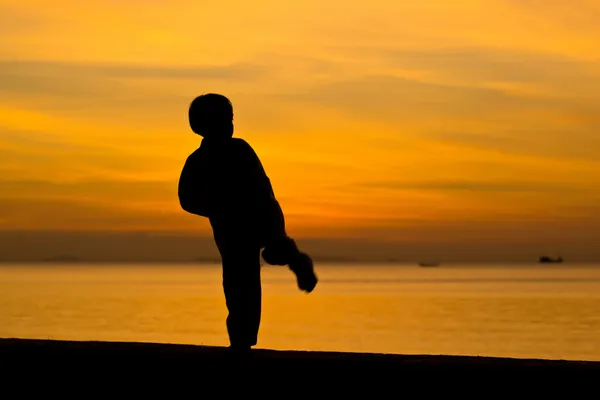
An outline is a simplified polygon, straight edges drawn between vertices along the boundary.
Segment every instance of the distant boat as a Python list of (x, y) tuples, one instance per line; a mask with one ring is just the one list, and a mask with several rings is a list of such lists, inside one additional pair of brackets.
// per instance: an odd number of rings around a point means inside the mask
[(435, 262), (420, 262), (418, 265), (422, 267), (436, 267), (440, 265), (439, 263)]
[(540, 256), (538, 260), (539, 263), (561, 263), (563, 262), (563, 258), (559, 256), (558, 257), (544, 256)]

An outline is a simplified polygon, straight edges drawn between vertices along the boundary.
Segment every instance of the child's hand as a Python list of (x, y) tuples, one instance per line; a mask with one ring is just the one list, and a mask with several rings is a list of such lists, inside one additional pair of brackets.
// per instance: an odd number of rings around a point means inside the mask
[(289, 265), (289, 268), (296, 274), (298, 288), (308, 293), (312, 292), (317, 285), (318, 279), (314, 270), (313, 262), (310, 256), (300, 251), (292, 260)]

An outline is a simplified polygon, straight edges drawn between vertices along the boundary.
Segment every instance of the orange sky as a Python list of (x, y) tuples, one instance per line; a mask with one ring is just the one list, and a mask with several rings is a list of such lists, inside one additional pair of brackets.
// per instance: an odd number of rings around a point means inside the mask
[[(501, 240), (518, 237), (524, 226), (534, 227), (541, 240), (549, 230), (570, 233), (600, 230), (600, 4), (597, 0), (526, 0), (316, 1), (288, 2), (269, 0), (214, 2), (171, 0), (109, 0), (94, 2), (75, 0), (0, 0), (0, 230), (135, 230), (208, 232), (208, 222), (182, 212), (176, 197), (177, 180), (184, 160), (199, 142), (187, 126), (187, 107), (192, 98), (204, 92), (222, 92), (234, 102), (236, 135), (249, 141), (262, 159), (286, 214), (291, 235), (312, 237), (360, 236), (423, 240), (430, 238), (475, 241), (483, 237)], [(479, 234), (477, 228), (498, 226), (495, 234)]]

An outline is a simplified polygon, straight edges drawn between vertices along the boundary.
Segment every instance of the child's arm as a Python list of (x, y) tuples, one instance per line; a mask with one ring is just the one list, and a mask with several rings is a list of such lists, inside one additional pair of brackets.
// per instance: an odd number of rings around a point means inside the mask
[(201, 168), (199, 168), (197, 153), (192, 153), (186, 161), (181, 174), (178, 187), (178, 196), (182, 209), (193, 214), (205, 217), (209, 217), (209, 207), (206, 201), (206, 196), (202, 195), (200, 186), (201, 178)]
[(266, 228), (264, 233), (266, 242), (278, 241), (287, 237), (285, 226), (285, 220), (283, 212), (279, 203), (276, 198), (270, 181), (258, 157), (250, 145), (242, 140), (238, 140), (237, 142), (242, 162), (242, 173), (245, 175), (242, 181), (246, 182), (247, 193), (251, 194), (250, 200), (252, 207), (260, 216), (262, 225)]

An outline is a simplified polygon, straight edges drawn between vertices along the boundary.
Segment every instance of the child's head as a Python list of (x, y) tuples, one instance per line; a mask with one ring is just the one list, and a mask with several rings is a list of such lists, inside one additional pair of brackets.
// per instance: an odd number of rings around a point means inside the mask
[(192, 101), (189, 110), (189, 121), (191, 129), (197, 134), (204, 137), (232, 137), (233, 133), (233, 108), (231, 103), (225, 96), (217, 94), (210, 93), (199, 96)]

